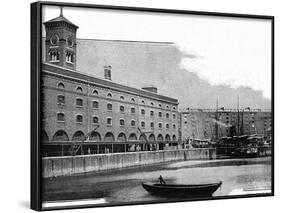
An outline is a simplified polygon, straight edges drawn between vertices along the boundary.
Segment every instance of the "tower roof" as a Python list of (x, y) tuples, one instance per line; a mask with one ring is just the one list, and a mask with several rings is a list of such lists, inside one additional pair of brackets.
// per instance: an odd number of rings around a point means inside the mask
[(77, 29), (79, 27), (77, 26), (63, 16), (62, 11), (62, 10), (61, 8), (61, 12), (59, 16), (46, 22), (44, 22), (45, 26), (47, 24), (55, 23), (64, 22), (72, 26)]

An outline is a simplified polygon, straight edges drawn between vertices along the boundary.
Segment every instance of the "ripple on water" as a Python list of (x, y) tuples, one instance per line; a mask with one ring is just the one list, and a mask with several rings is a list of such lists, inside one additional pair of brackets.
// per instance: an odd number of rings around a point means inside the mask
[(167, 200), (167, 198), (161, 198), (150, 195), (142, 188), (141, 183), (148, 181), (157, 181), (160, 174), (165, 178), (166, 182), (182, 184), (214, 182), (221, 180), (223, 183), (220, 189), (215, 192), (213, 196), (223, 196), (231, 194), (233, 190), (262, 189), (271, 189), (271, 158), (255, 158), (253, 159), (235, 159), (221, 160), (199, 161), (185, 161), (153, 166), (127, 169), (112, 172), (96, 174), (95, 173), (50, 179), (43, 180), (43, 200), (50, 200), (78, 199), (93, 198), (105, 198), (107, 202), (113, 203), (126, 202), (149, 201), (154, 201)]

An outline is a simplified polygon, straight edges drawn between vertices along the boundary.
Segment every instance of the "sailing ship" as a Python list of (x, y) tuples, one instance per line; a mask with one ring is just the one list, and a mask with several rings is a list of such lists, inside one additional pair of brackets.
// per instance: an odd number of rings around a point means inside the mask
[[(215, 126), (216, 136), (216, 141), (217, 155), (223, 156), (236, 157), (258, 157), (258, 147), (263, 145), (264, 143), (264, 138), (262, 135), (254, 134), (243, 134), (244, 127), (243, 116), (244, 110), (250, 110), (250, 107), (245, 108), (240, 111), (239, 106), (239, 97), (238, 95), (237, 117), (237, 128), (233, 125), (229, 125), (228, 129), (229, 135), (224, 137), (219, 138), (218, 135), (218, 122), (216, 122), (216, 128)], [(216, 121), (218, 121), (218, 105), (217, 103), (216, 114)], [(223, 106), (221, 109), (225, 110), (224, 109)], [(241, 117), (241, 123), (240, 120), (240, 115)]]

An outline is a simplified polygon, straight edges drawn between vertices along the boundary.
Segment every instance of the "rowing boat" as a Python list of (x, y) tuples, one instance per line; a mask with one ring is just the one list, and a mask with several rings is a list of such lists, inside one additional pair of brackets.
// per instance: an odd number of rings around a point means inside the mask
[(211, 197), (216, 190), (222, 185), (222, 182), (220, 181), (221, 182), (202, 184), (191, 184), (187, 185), (181, 184), (169, 184), (149, 183), (142, 183), (143, 188), (151, 194), (156, 195), (168, 197)]

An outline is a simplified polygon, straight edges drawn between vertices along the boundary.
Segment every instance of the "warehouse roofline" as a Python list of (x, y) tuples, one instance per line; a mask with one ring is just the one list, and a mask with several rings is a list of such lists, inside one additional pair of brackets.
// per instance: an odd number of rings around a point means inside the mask
[(57, 75), (63, 76), (66, 78), (70, 78), (82, 81), (86, 81), (88, 83), (92, 83), (101, 87), (106, 87), (115, 90), (117, 90), (148, 98), (152, 98), (165, 102), (178, 105), (178, 100), (173, 98), (151, 92), (144, 90), (128, 86), (122, 85), (123, 84), (113, 82), (109, 80), (98, 77), (92, 75), (86, 74), (76, 70), (74, 71), (70, 69), (63, 67), (47, 63), (43, 63), (42, 70), (44, 72)]

